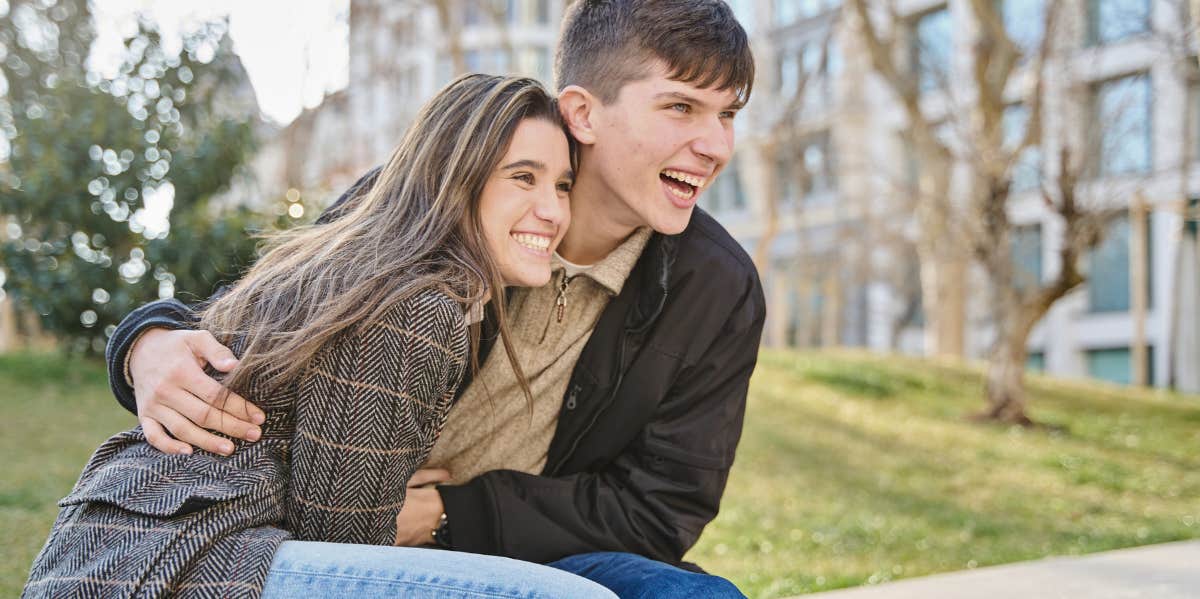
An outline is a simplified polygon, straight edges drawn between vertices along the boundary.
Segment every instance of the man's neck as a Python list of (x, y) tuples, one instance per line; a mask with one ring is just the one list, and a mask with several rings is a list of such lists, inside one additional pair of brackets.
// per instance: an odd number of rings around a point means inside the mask
[(640, 225), (635, 222), (636, 218), (593, 173), (582, 169), (571, 192), (572, 217), (570, 226), (557, 251), (563, 259), (578, 265), (592, 265), (602, 260), (632, 234)]

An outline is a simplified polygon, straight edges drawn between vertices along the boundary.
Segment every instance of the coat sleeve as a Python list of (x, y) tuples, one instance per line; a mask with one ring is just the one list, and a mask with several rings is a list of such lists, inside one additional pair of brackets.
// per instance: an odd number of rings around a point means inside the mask
[(439, 486), (456, 550), (494, 554), (543, 563), (574, 554), (599, 551), (632, 552), (669, 563), (678, 563), (706, 526), (716, 516), (741, 430), (750, 376), (756, 362), (765, 312), (761, 289), (755, 280), (724, 324), (721, 333), (693, 367), (684, 370), (637, 441), (625, 448), (613, 461), (595, 470), (556, 477), (540, 476), (510, 471), (490, 471), (460, 486)]
[[(143, 332), (153, 328), (188, 329), (194, 327), (196, 305), (188, 305), (174, 299), (167, 299), (148, 303), (129, 313), (117, 326), (106, 347), (106, 358), (110, 387), (115, 397), (122, 407), (136, 415), (137, 411), (134, 390), (125, 376), (129, 350)], [(376, 166), (361, 177), (334, 202), (317, 220), (318, 224), (328, 222), (340, 215), (352, 206), (354, 199), (359, 197), (373, 185), (381, 168)], [(220, 294), (220, 289), (213, 297)]]
[(429, 454), (443, 425), (463, 373), (468, 343), (462, 309), (446, 296), (429, 292), (389, 311), (380, 322), (343, 338), (321, 353), (300, 383), (296, 406), (286, 527), (300, 540), (387, 545), (394, 543), (397, 515), (405, 499), (407, 482)]

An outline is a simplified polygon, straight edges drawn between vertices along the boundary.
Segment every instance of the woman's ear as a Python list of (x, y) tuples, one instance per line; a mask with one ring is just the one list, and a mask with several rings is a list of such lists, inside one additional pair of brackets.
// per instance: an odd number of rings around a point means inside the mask
[(563, 89), (558, 96), (558, 106), (564, 120), (573, 137), (580, 143), (586, 145), (593, 145), (596, 141), (596, 136), (591, 120), (593, 116), (593, 110), (597, 105), (598, 100), (587, 90), (577, 85), (571, 85)]

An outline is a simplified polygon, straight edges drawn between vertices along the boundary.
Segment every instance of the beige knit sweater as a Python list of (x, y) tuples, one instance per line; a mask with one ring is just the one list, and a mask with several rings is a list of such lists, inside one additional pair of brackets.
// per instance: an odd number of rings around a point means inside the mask
[(567, 281), (565, 309), (560, 323), (555, 305), (567, 270), (556, 256), (551, 283), (539, 288), (522, 288), (513, 293), (509, 308), (513, 346), (533, 394), (532, 411), (522, 392), (502, 345), (498, 342), (470, 384), (450, 411), (448, 420), (425, 467), (447, 468), (454, 484), (461, 484), (489, 470), (508, 469), (537, 474), (543, 469), (570, 375), (600, 316), (610, 299), (618, 294), (651, 235), (651, 228), (640, 228), (601, 261)]

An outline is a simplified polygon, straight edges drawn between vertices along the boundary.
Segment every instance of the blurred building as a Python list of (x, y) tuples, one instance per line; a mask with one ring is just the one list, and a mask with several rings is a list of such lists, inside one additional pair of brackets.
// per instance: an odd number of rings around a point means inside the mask
[(512, 73), (535, 77), (549, 85), (552, 77), (552, 57), (565, 0), (351, 0), (349, 19), (349, 80), (347, 88), (328, 96), (319, 106), (304, 111), (301, 116), (274, 135), (255, 161), (255, 170), (264, 187), (282, 191), (292, 188), (327, 199), (349, 186), (358, 176), (385, 160), (422, 104), (460, 72)]
[[(755, 40), (759, 76), (753, 98), (740, 123), (738, 156), (704, 202), (759, 259), (771, 305), (766, 341), (776, 345), (811, 346), (845, 345), (919, 353), (925, 349), (917, 265), (903, 234), (912, 223), (913, 156), (905, 137), (905, 114), (885, 84), (872, 73), (863, 46), (846, 24), (840, 0), (733, 0), (733, 4)], [(1098, 139), (1097, 162), (1085, 186), (1111, 204), (1132, 206), (1140, 195), (1148, 209), (1115, 222), (1104, 243), (1087, 259), (1088, 284), (1057, 303), (1031, 336), (1029, 368), (1054, 374), (1131, 382), (1139, 321), (1144, 327), (1149, 384), (1200, 390), (1198, 254), (1195, 221), (1184, 216), (1200, 204), (1200, 177), (1195, 173), (1200, 150), (1200, 79), (1183, 3), (1172, 0), (1072, 0), (1066, 3), (1058, 33), (1070, 51), (1063, 63), (1084, 82), (1049, 100), (1048, 132), (1078, 126)], [(970, 9), (968, 0), (899, 0), (900, 23), (891, 31), (908, 45), (913, 75), (919, 79), (932, 120), (953, 128), (953, 95), (962, 84), (935, 85), (932, 66), (953, 74), (970, 51)], [(1040, 279), (1054, 274), (1061, 236), (1040, 195), (1038, 182), (1050, 159), (1034, 152), (1015, 174), (1010, 216), (1018, 226), (1014, 251), (1019, 268)], [(994, 336), (988, 310), (986, 281), (975, 273), (961, 283), (969, 289), (966, 345), (969, 358), (984, 358)], [(1046, 0), (1001, 0), (999, 4), (1011, 37), (1020, 45), (1037, 44), (1043, 34), (1041, 16)], [(1142, 315), (1133, 308), (1131, 280), (1146, 280), (1148, 304)], [(1143, 217), (1147, 234), (1144, 252), (1132, 246)], [(1141, 273), (1134, 263), (1139, 255), (1146, 259)]]

